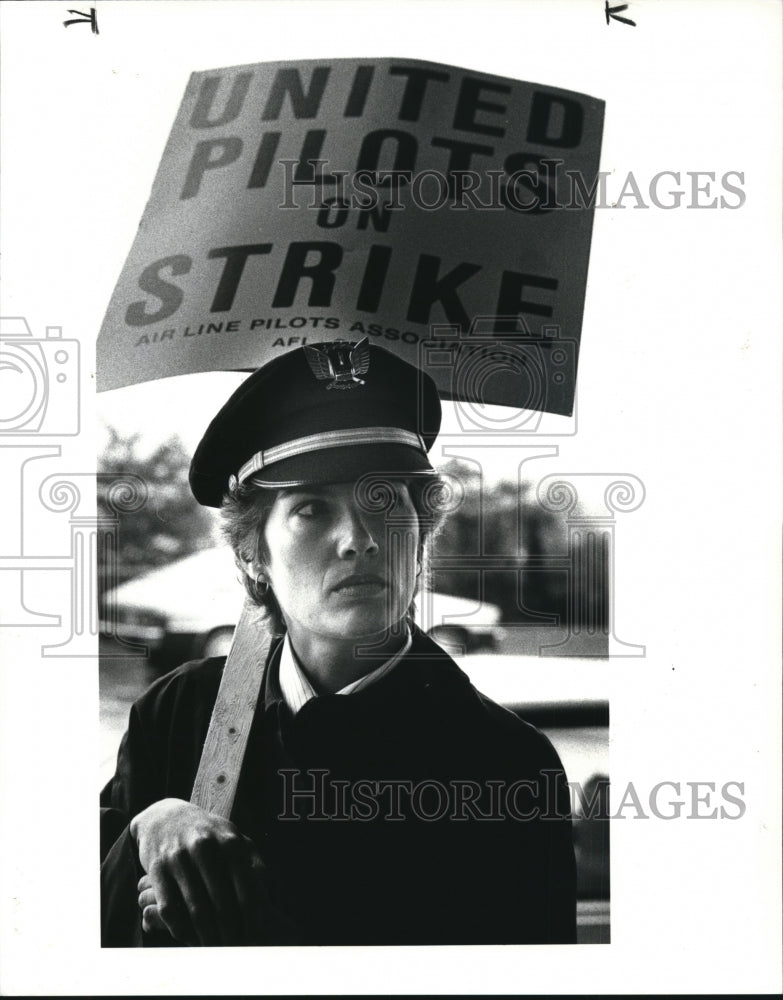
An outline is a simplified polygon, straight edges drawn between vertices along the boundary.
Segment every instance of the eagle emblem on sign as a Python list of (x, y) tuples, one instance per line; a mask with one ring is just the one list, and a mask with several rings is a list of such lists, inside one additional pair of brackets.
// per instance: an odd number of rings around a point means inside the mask
[(370, 363), (369, 341), (367, 337), (357, 343), (339, 340), (333, 342), (314, 345), (304, 345), (303, 349), (310, 369), (318, 380), (327, 382), (326, 389), (353, 389), (366, 383), (359, 376), (366, 374)]

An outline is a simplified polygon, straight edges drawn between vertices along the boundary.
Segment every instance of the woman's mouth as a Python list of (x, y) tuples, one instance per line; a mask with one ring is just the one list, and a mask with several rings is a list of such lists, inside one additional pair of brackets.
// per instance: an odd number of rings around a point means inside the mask
[(333, 592), (352, 596), (372, 596), (384, 592), (387, 586), (386, 581), (379, 576), (372, 574), (353, 574), (344, 578), (333, 587)]

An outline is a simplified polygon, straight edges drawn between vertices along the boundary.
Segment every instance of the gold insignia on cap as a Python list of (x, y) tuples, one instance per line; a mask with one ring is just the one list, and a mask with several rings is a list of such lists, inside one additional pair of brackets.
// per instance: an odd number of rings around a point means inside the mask
[(327, 381), (326, 389), (353, 389), (366, 383), (359, 377), (368, 371), (370, 362), (369, 341), (366, 337), (357, 343), (339, 340), (331, 343), (303, 346), (305, 355), (311, 370), (317, 379)]

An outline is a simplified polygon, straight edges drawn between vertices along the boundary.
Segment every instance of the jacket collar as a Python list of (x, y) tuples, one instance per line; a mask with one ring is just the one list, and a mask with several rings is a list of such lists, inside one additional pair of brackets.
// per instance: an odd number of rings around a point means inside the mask
[[(410, 648), (393, 670), (387, 672), (374, 683), (351, 695), (351, 699), (360, 700), (369, 705), (379, 700), (407, 694), (412, 687), (422, 689), (434, 694), (456, 693), (470, 688), (470, 681), (449, 655), (414, 624), (412, 628), (412, 639)], [(262, 691), (262, 697), (265, 711), (277, 704), (286, 704), (279, 682), (279, 669), (284, 639), (283, 635), (273, 640), (268, 657)]]

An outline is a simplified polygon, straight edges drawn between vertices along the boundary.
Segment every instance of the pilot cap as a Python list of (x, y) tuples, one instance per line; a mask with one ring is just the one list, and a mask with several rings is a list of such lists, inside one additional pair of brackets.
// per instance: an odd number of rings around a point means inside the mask
[(352, 481), (369, 472), (400, 474), (433, 473), (428, 454), (440, 428), (441, 408), (437, 390), (429, 375), (366, 339), (357, 343), (345, 341), (308, 345), (286, 353), (253, 372), (237, 389), (211, 422), (193, 456), (189, 477), (192, 492), (201, 505), (219, 507), (230, 487), (251, 479), (261, 486), (273, 488)]

